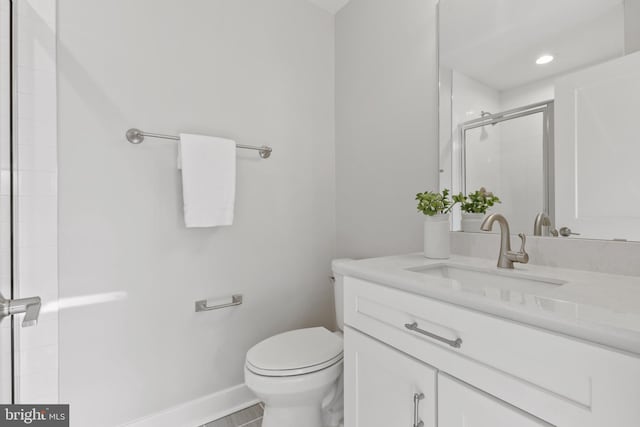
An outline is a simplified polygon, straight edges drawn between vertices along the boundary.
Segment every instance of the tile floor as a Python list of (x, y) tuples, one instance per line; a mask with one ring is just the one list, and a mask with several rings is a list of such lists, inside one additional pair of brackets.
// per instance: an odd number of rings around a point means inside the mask
[(261, 403), (232, 414), (223, 418), (209, 423), (201, 427), (261, 427), (262, 423), (263, 408)]

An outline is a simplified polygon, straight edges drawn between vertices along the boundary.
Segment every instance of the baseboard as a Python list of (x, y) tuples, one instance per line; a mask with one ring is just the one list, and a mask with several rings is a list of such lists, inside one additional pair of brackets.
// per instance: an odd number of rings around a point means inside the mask
[(242, 384), (182, 404), (123, 425), (123, 427), (198, 427), (260, 402), (251, 391), (243, 384)]

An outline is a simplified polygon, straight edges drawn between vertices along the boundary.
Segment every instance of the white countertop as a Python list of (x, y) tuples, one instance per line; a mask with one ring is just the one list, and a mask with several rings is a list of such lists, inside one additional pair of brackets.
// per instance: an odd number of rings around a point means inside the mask
[[(495, 260), (480, 259), (453, 255), (449, 260), (435, 260), (424, 258), (421, 253), (359, 260), (335, 260), (332, 265), (335, 273), (362, 279), (493, 315), (640, 355), (640, 277), (597, 273), (526, 264), (515, 264), (515, 270), (497, 269)], [(512, 274), (563, 281), (561, 285), (543, 285), (516, 291), (497, 286), (465, 287), (455, 280), (408, 270), (437, 264), (457, 265), (494, 271), (502, 275)]]

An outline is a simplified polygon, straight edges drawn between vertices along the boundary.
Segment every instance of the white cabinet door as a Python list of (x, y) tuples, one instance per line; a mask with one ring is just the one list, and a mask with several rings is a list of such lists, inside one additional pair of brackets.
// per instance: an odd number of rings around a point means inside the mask
[[(435, 427), (436, 423), (436, 370), (390, 347), (351, 329), (345, 329), (345, 427), (414, 427), (414, 416), (417, 422), (423, 421), (425, 427)], [(419, 401), (416, 396), (422, 397)]]
[(438, 377), (438, 427), (547, 427), (551, 425), (498, 399), (471, 387), (444, 374), (440, 373)]

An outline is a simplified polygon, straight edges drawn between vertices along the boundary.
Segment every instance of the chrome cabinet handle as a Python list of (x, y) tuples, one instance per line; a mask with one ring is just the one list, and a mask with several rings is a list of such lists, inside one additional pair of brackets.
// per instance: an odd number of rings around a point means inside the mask
[(422, 393), (415, 393), (413, 397), (414, 414), (413, 417), (413, 427), (424, 427), (424, 423), (421, 419), (420, 421), (419, 412), (419, 402), (425, 398), (425, 395)]
[(41, 301), (40, 297), (36, 297), (17, 299), (5, 299), (0, 293), (0, 320), (5, 317), (17, 314), (25, 313), (22, 323), (23, 327), (33, 326), (36, 325), (38, 320), (41, 306)]
[(462, 341), (459, 337), (455, 340), (450, 340), (440, 336), (436, 335), (425, 330), (419, 328), (417, 322), (414, 322), (409, 324), (409, 323), (405, 324), (405, 328), (412, 331), (417, 332), (423, 335), (427, 336), (436, 340), (447, 344), (455, 348), (460, 348), (462, 344)]

